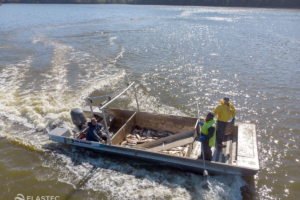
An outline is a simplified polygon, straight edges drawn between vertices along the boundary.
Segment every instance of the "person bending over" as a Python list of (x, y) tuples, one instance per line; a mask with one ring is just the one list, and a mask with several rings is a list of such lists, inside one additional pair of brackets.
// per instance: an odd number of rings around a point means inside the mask
[[(200, 141), (202, 142), (203, 148), (205, 159), (211, 161), (212, 159), (212, 152), (211, 148), (215, 146), (216, 134), (216, 123), (214, 118), (214, 114), (211, 112), (209, 112), (206, 117), (205, 119), (205, 123), (199, 122), (198, 124), (202, 126), (201, 133)], [(201, 157), (202, 159), (202, 154), (203, 152), (201, 152)]]
[(96, 122), (98, 121), (94, 118), (93, 119), (92, 117), (91, 122), (88, 123), (88, 128), (89, 126), (86, 136), (86, 140), (99, 142), (106, 143), (107, 139), (107, 134), (103, 132), (104, 127), (103, 126), (102, 124)]

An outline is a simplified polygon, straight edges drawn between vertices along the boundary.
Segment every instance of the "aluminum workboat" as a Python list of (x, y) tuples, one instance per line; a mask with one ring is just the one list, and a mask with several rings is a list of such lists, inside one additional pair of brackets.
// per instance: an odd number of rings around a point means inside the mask
[[(201, 144), (199, 141), (200, 134), (198, 122), (204, 120), (193, 117), (159, 114), (139, 111), (139, 105), (136, 93), (135, 83), (131, 83), (114, 94), (105, 96), (88, 98), (89, 106), (82, 108), (82, 116), (78, 116), (71, 112), (71, 116), (74, 124), (78, 127), (78, 131), (70, 130), (58, 127), (48, 133), (50, 140), (58, 142), (88, 148), (110, 153), (117, 154), (131, 158), (143, 160), (173, 167), (183, 170), (202, 174), (204, 169), (201, 154)], [(247, 176), (248, 175), (255, 175), (259, 170), (259, 164), (256, 129), (254, 124), (242, 123), (237, 123), (233, 125), (228, 122), (223, 143), (227, 147), (222, 149), (213, 148), (213, 157), (212, 161), (205, 161), (206, 169), (210, 175), (222, 175), (227, 174)], [(133, 146), (129, 145), (125, 146), (121, 144), (126, 138), (130, 134), (135, 130), (135, 127), (139, 127), (145, 130), (158, 130), (173, 133), (153, 141), (147, 142)], [(106, 143), (96, 142), (86, 140), (85, 135), (87, 130), (85, 117), (90, 118), (95, 117), (105, 128), (105, 132), (108, 133), (108, 139)], [(128, 110), (112, 108), (108, 106), (119, 98), (133, 87), (138, 110)], [(187, 150), (184, 155), (177, 155), (165, 154), (166, 150), (181, 146), (185, 146)], [(98, 106), (92, 106), (93, 99), (103, 99), (104, 101)]]

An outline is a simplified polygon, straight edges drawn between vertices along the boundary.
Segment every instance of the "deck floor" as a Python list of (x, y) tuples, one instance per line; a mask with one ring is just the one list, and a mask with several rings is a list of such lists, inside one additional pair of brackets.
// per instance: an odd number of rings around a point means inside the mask
[[(224, 163), (232, 165), (236, 165), (237, 155), (236, 151), (237, 149), (237, 136), (233, 134), (229, 134), (224, 136), (223, 144), (227, 146), (226, 147), (221, 149), (217, 148), (217, 144), (216, 143), (216, 147), (212, 147), (213, 157), (211, 161)], [(202, 159), (199, 155), (198, 160), (199, 159)], [(200, 151), (199, 153), (201, 154), (201, 149), (199, 149)], [(197, 148), (201, 148), (201, 144), (200, 146)]]
[(236, 165), (236, 160), (237, 138), (235, 135), (231, 134), (227, 135), (225, 135), (224, 138), (223, 144), (227, 146), (226, 147), (221, 149), (214, 147), (212, 148), (213, 156), (212, 161), (224, 163), (232, 165)]
[(117, 133), (120, 128), (120, 127), (113, 126), (109, 128), (110, 135), (111, 139), (115, 133)]

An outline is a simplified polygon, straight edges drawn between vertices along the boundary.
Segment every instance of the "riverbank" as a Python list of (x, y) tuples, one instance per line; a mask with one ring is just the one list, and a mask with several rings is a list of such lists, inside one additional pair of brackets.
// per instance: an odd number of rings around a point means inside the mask
[(277, 0), (273, 1), (263, 0), (238, 1), (232, 0), (223, 1), (219, 0), (215, 1), (211, 0), (207, 1), (208, 0), (198, 0), (200, 1), (188, 0), (185, 1), (181, 0), (125, 0), (2, 0), (0, 3), (24, 3), (37, 4), (35, 3), (42, 4), (124, 4), (147, 5), (164, 5), (187, 6), (202, 6), (225, 7), (237, 7), (260, 8), (300, 8), (300, 0), (290, 1), (283, 1)]

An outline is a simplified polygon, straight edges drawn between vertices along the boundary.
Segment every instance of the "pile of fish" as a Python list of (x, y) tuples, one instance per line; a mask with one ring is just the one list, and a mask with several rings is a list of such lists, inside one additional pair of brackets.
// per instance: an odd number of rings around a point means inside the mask
[[(165, 137), (173, 135), (176, 134), (168, 131), (160, 131), (152, 130), (136, 127), (132, 132), (131, 134), (128, 134), (123, 142), (121, 142), (121, 146), (125, 146), (130, 147), (134, 146), (138, 144), (142, 144), (146, 142), (149, 142), (154, 141), (163, 137)], [(189, 146), (189, 144), (183, 146), (174, 148), (168, 150), (160, 151), (163, 153), (179, 156), (185, 156), (187, 153)]]
[(160, 131), (152, 130), (136, 127), (132, 132), (132, 133), (127, 135), (125, 139), (121, 144), (123, 146), (133, 146), (147, 142), (153, 141), (159, 139), (163, 137), (174, 135), (174, 133), (166, 131)]
[(188, 152), (189, 144), (179, 147), (177, 147), (167, 150), (161, 151), (162, 153), (171, 154), (169, 155), (184, 156), (182, 157), (186, 156), (187, 152)]

